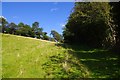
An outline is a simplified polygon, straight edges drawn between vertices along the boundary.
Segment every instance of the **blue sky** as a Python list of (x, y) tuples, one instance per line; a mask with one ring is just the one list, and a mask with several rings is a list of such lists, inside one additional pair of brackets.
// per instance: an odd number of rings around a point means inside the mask
[(67, 21), (68, 18), (71, 12), (74, 5), (74, 3), (72, 2), (2, 2), (2, 16), (4, 16), (7, 20), (9, 22), (15, 22), (17, 24), (20, 22), (22, 22), (29, 25), (33, 25), (31, 24), (36, 21), (40, 23), (40, 27), (42, 27), (48, 34), (49, 35), (51, 30), (55, 30), (61, 34), (62, 33), (62, 29)]

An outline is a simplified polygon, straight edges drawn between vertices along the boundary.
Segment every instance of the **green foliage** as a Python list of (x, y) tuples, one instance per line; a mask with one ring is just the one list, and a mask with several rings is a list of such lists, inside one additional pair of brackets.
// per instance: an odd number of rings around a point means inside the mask
[(15, 34), (17, 26), (15, 23), (11, 22), (8, 26), (10, 30), (9, 34), (10, 33), (11, 34)]
[(75, 7), (73, 8), (73, 12), (71, 13), (67, 23), (64, 29), (63, 34), (65, 42), (74, 43), (78, 43), (87, 45), (92, 46), (97, 46), (95, 47), (100, 46), (98, 47), (102, 46), (103, 43), (106, 38), (110, 33), (111, 35), (111, 31), (110, 26), (111, 28), (110, 21), (110, 7), (108, 3), (99, 3), (95, 2), (85, 3), (81, 3), (77, 2), (79, 3), (75, 3)]
[(49, 40), (49, 37), (47, 36), (47, 32), (43, 32), (42, 35), (42, 39), (45, 40)]
[(32, 29), (35, 35), (34, 36), (34, 37), (38, 38), (42, 38), (39, 36), (42, 35), (43, 28), (39, 28), (39, 22), (34, 22), (32, 25)]
[(54, 39), (48, 36), (47, 37), (47, 32), (43, 32), (43, 28), (40, 28), (39, 23), (40, 22), (35, 22), (32, 24), (32, 28), (30, 25), (25, 24), (22, 22), (21, 21), (18, 25), (12, 22), (10, 23), (8, 23), (4, 17), (0, 17), (0, 31), (2, 31), (2, 33), (6, 33), (11, 34), (24, 36), (29, 37), (41, 39), (46, 40), (56, 41), (55, 40), (60, 42), (61, 40), (62, 42), (62, 37), (58, 32), (54, 31), (53, 30), (52, 34), (54, 37)]
[(54, 41), (55, 43), (55, 39), (51, 37), (49, 37), (50, 42), (51, 41)]
[(0, 17), (0, 24), (2, 28), (0, 29), (2, 29), (2, 33), (4, 33), (7, 25), (8, 24), (7, 20), (3, 17)]
[(43, 28), (40, 28), (39, 26), (39, 22), (35, 22), (32, 24), (32, 28), (30, 25), (25, 24), (21, 22), (18, 24), (18, 25), (12, 22), (8, 24), (8, 22), (6, 21), (7, 20), (2, 17), (0, 17), (1, 21), (0, 19), (1, 22), (0, 23), (1, 27), (0, 25), (0, 31), (1, 29), (3, 33), (13, 34), (18, 35), (29, 37), (37, 38), (40, 39), (49, 40), (49, 37), (48, 37), (46, 32), (43, 32)]
[(57, 42), (61, 42), (62, 41), (62, 37), (59, 33), (54, 30), (51, 30), (51, 35), (53, 35), (53, 37)]
[(33, 28), (34, 32), (37, 32), (37, 30), (39, 27), (39, 22), (34, 22), (32, 25), (32, 30)]
[(114, 26), (115, 24), (114, 29), (115, 33), (116, 32), (115, 36), (115, 40), (116, 42), (113, 48), (113, 50), (119, 53), (120, 53), (120, 15), (119, 17), (120, 13), (120, 9), (119, 11), (120, 7), (120, 2), (110, 2), (110, 4), (112, 7), (111, 14), (112, 12), (111, 16), (112, 14), (112, 18), (114, 21)]

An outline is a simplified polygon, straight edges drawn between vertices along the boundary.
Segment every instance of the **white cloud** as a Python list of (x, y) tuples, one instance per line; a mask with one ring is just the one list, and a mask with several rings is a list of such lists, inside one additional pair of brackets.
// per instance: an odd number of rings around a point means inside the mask
[(60, 24), (61, 27), (64, 28), (66, 24), (64, 23)]
[(49, 10), (52, 12), (57, 11), (59, 9), (57, 8), (53, 8)]
[(18, 16), (14, 16), (11, 18), (20, 18)]
[(65, 27), (65, 24), (63, 24), (62, 27)]

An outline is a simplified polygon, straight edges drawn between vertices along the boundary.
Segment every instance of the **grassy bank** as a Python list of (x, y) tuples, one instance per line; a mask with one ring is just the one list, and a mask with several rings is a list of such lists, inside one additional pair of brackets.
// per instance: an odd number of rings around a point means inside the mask
[(115, 78), (119, 76), (120, 74), (119, 63), (118, 65), (119, 60), (117, 55), (106, 50), (100, 49), (91, 49), (86, 47), (80, 46), (70, 45), (62, 44), (58, 44), (54, 42), (51, 42), (37, 39), (29, 38), (13, 35), (6, 34), (2, 34), (2, 77), (5, 78), (49, 78), (77, 78), (75, 77), (82, 78)]

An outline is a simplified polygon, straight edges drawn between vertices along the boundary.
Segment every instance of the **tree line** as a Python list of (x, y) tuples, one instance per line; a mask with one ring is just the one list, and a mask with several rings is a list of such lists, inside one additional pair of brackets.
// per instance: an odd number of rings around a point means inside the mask
[(24, 22), (20, 22), (18, 25), (13, 22), (9, 23), (8, 22), (4, 17), (0, 17), (0, 25), (1, 23), (0, 28), (1, 30), (0, 31), (3, 33), (11, 34), (23, 36), (35, 38), (40, 39), (54, 41), (61, 42), (62, 41), (62, 37), (57, 31), (53, 30), (52, 29), (50, 35), (52, 35), (52, 37), (48, 36), (47, 37), (47, 32), (45, 32), (42, 30), (44, 29), (39, 26), (39, 22), (35, 22), (31, 25), (33, 26), (31, 26), (27, 24), (22, 23)]
[(43, 28), (40, 28), (38, 22), (35, 22), (30, 26), (26, 24), (22, 23), (20, 23), (17, 25), (14, 23), (9, 23), (3, 18), (0, 19), (0, 23), (3, 25), (0, 25), (2, 28), (2, 33), (8, 33), (18, 35), (26, 36), (40, 39), (56, 41), (73, 44), (79, 44), (86, 45), (92, 47), (103, 47), (108, 49), (112, 49), (116, 51), (120, 52), (120, 15), (119, 17), (120, 11), (120, 2), (81, 2), (76, 2), (68, 19), (67, 23), (64, 28), (63, 31), (63, 35), (61, 35), (57, 32), (54, 30), (51, 31), (51, 35), (54, 37), (52, 38), (48, 36), (47, 37), (47, 32), (43, 32)]
[(120, 2), (108, 3), (110, 2), (86, 2), (80, 3), (82, 2), (76, 2), (72, 11), (68, 19), (68, 21), (64, 28), (63, 34), (64, 38), (64, 42), (67, 43), (74, 44), (78, 43), (77, 44), (87, 45), (93, 47), (104, 47), (110, 49), (116, 49), (114, 50), (119, 51), (120, 49), (120, 15)]

